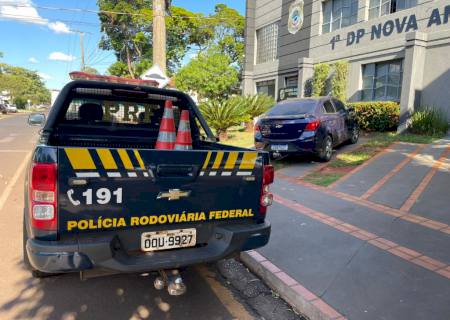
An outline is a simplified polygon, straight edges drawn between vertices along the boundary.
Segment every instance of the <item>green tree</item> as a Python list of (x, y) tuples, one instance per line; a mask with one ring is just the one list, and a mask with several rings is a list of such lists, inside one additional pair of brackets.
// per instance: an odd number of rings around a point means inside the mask
[(96, 75), (100, 74), (98, 70), (92, 67), (88, 66), (84, 66), (81, 71), (87, 73)]
[[(98, 6), (103, 11), (99, 15), (103, 34), (99, 44), (101, 49), (114, 51), (118, 61), (126, 65), (128, 76), (135, 78), (145, 71), (145, 67), (152, 64), (152, 0), (137, 0), (133, 1), (123, 0), (97, 0)], [(173, 72), (180, 64), (191, 45), (198, 45), (209, 39), (208, 32), (199, 26), (203, 21), (203, 15), (193, 13), (183, 8), (172, 6), (166, 19), (167, 35), (167, 55), (169, 72)], [(108, 12), (122, 12), (127, 14), (106, 13)], [(111, 71), (118, 71), (115, 65)]]
[(333, 96), (344, 102), (347, 100), (346, 92), (347, 88), (348, 65), (348, 61), (337, 61), (334, 65), (334, 74), (331, 82), (332, 84), (332, 90), (331, 92)]
[(45, 86), (39, 75), (34, 71), (19, 67), (12, 66), (4, 63), (0, 63), (0, 91), (6, 90), (10, 92), (15, 102), (18, 101), (18, 102), (30, 100), (34, 104), (50, 103), (51, 93)]
[(330, 66), (327, 64), (322, 63), (320, 64), (316, 64), (314, 67), (314, 73), (312, 83), (312, 96), (323, 96), (327, 95), (327, 81), (330, 71)]
[(238, 90), (239, 83), (238, 72), (231, 64), (231, 58), (215, 49), (211, 49), (206, 52), (201, 53), (195, 58), (194, 58), (186, 65), (179, 70), (175, 77), (175, 83), (177, 88), (181, 90), (194, 92), (198, 94), (199, 100), (212, 99), (224, 99), (234, 92)]
[[(169, 8), (166, 18), (167, 38), (167, 62), (169, 74), (174, 73), (180, 66), (186, 54), (192, 50), (203, 52), (207, 51), (214, 47), (218, 47), (230, 57), (232, 65), (241, 72), (244, 54), (244, 39), (245, 19), (237, 11), (222, 4), (217, 5), (214, 13), (207, 16), (200, 13), (194, 13), (180, 7), (170, 5), (170, 1), (166, 1)], [(118, 62), (111, 66), (109, 73), (122, 76), (137, 77), (145, 70), (144, 66), (152, 65), (152, 0), (138, 0), (134, 1), (122, 0), (98, 0), (97, 3), (101, 12), (99, 16), (103, 35), (99, 43), (101, 49), (114, 51)], [(122, 12), (127, 14), (117, 14), (112, 12)]]

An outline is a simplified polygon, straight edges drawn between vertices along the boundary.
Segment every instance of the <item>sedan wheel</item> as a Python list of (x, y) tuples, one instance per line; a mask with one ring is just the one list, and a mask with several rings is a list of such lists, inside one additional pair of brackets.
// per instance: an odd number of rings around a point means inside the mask
[(350, 143), (352, 144), (356, 144), (358, 142), (360, 131), (359, 133), (359, 128), (355, 127), (354, 127), (352, 131), (351, 137), (350, 139)]
[(324, 138), (322, 150), (320, 151), (318, 156), (319, 156), (320, 161), (327, 162), (331, 160), (333, 148), (332, 144), (332, 140), (330, 136), (327, 136)]

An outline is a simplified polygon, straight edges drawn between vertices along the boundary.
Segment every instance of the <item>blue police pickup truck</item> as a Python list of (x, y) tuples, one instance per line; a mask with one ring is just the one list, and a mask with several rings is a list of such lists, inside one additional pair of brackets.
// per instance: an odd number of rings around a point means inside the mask
[[(135, 82), (108, 81), (108, 77), (98, 76), (96, 80), (77, 79), (65, 85), (46, 118), (43, 114), (32, 114), (28, 120), (31, 125), (43, 125), (38, 144), (34, 151), (25, 185), (23, 240), (24, 261), (35, 277), (42, 277), (57, 273), (101, 271), (108, 273), (124, 273), (172, 270), (190, 265), (218, 260), (243, 251), (263, 246), (269, 241), (270, 225), (265, 219), (267, 208), (273, 201), (268, 186), (273, 182), (274, 172), (266, 152), (227, 146), (218, 143), (195, 104), (187, 94), (174, 90), (160, 89)], [(192, 150), (156, 150), (155, 146), (166, 100), (172, 102), (176, 127), (181, 110), (188, 110), (192, 140)]]

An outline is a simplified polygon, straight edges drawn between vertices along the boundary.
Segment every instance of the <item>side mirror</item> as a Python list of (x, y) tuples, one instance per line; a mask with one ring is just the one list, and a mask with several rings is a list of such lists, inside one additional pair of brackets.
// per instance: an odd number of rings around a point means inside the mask
[(216, 142), (220, 142), (220, 137), (219, 136), (215, 136), (215, 138)]
[(28, 120), (28, 124), (32, 126), (43, 126), (45, 122), (45, 114), (41, 113), (33, 113), (29, 115)]

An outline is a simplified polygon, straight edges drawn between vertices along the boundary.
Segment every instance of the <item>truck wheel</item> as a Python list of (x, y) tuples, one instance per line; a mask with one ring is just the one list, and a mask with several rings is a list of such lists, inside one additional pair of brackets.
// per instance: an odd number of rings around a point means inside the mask
[(25, 224), (25, 220), (23, 223), (23, 262), (26, 269), (29, 270), (34, 278), (43, 278), (48, 277), (54, 275), (50, 273), (45, 273), (34, 269), (31, 265), (29, 261), (27, 250), (26, 251), (27, 233)]

